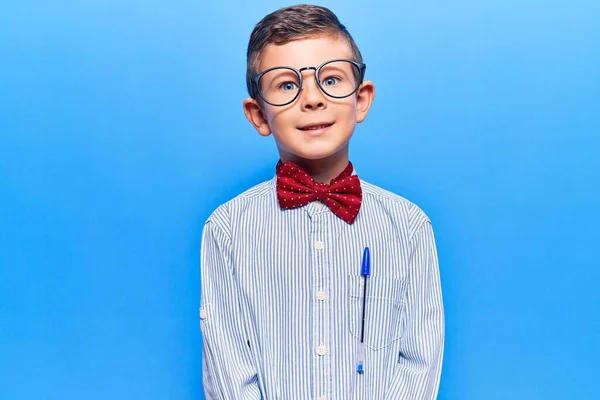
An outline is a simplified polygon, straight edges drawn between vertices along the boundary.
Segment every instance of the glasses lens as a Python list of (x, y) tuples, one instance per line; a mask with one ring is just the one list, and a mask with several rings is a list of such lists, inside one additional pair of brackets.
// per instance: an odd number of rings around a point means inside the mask
[(300, 84), (298, 75), (294, 70), (283, 67), (281, 68), (277, 68), (263, 74), (258, 83), (261, 96), (265, 101), (274, 105), (282, 105), (288, 103), (294, 99), (298, 92)]
[(335, 97), (346, 97), (354, 93), (360, 84), (360, 69), (354, 64), (347, 61), (334, 61), (324, 65), (319, 72), (318, 79), (324, 92), (330, 96)]

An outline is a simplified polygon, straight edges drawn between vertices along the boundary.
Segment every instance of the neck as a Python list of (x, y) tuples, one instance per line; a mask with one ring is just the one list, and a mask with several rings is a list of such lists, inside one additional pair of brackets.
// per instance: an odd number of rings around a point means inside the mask
[(305, 159), (297, 157), (280, 155), (282, 162), (289, 161), (299, 166), (309, 173), (315, 181), (328, 184), (342, 172), (348, 165), (349, 160), (347, 151), (345, 154), (339, 155), (336, 157), (332, 157), (316, 160)]

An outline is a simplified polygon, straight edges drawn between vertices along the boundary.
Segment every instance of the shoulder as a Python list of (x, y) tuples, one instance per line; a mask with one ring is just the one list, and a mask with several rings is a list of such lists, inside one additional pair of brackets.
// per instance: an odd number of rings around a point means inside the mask
[(403, 226), (407, 231), (409, 238), (425, 224), (432, 224), (426, 213), (416, 204), (404, 197), (368, 182), (361, 180), (361, 186), (363, 191), (363, 195), (366, 205), (371, 207), (374, 213), (382, 214), (387, 218), (391, 219), (395, 224)]
[(225, 231), (229, 230), (232, 218), (235, 218), (250, 209), (255, 213), (260, 212), (262, 208), (269, 204), (274, 196), (275, 188), (273, 178), (253, 186), (217, 207), (210, 215), (207, 219), (205, 223), (215, 225)]

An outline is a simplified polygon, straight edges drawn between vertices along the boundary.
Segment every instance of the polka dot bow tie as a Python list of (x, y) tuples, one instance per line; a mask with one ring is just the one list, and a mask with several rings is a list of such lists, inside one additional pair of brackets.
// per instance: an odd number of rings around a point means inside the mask
[(349, 224), (353, 223), (359, 211), (362, 200), (362, 192), (358, 175), (352, 175), (353, 167), (351, 163), (341, 173), (328, 184), (317, 182), (305, 171), (294, 163), (279, 161), (276, 168), (277, 182), (276, 190), (279, 204), (282, 209), (287, 209), (300, 207), (316, 200), (323, 201), (333, 213)]

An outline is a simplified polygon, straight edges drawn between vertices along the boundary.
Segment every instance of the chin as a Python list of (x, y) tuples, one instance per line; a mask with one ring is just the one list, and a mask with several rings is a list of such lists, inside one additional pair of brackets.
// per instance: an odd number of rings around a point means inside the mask
[(335, 149), (330, 151), (326, 151), (320, 150), (322, 151), (306, 152), (291, 152), (294, 158), (312, 161), (324, 160), (334, 158), (340, 157), (344, 157), (344, 153), (339, 150), (341, 149)]
[(295, 159), (299, 161), (305, 160), (310, 161), (328, 160), (340, 158), (348, 157), (348, 141), (322, 141), (319, 143), (290, 143), (290, 146), (286, 146), (282, 143), (278, 143), (278, 148), (281, 156), (291, 161)]

